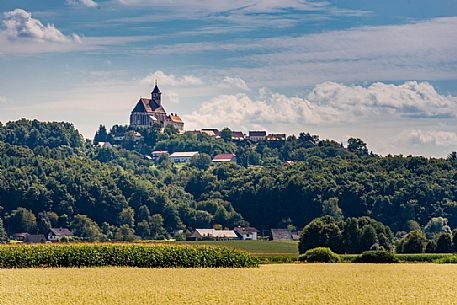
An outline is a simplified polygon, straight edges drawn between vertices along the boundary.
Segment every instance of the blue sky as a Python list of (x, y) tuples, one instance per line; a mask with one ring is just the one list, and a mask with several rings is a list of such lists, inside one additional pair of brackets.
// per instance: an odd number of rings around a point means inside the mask
[(231, 1), (203, 0), (172, 1), (168, 0), (39, 0), (1, 0), (0, 8), (0, 121), (5, 122), (23, 117), (57, 121), (71, 121), (87, 137), (92, 137), (98, 125), (126, 124), (131, 110), (140, 96), (148, 96), (154, 81), (158, 79), (166, 109), (183, 117), (186, 129), (228, 126), (235, 130), (264, 129), (273, 132), (297, 133), (303, 131), (319, 134), (323, 137), (345, 142), (351, 136), (363, 138), (374, 152), (382, 154), (419, 154), (429, 156), (445, 156), (457, 147), (457, 3), (453, 0), (393, 0), (383, 1), (361, 0), (311, 1), (291, 0), (273, 1), (269, 0)]

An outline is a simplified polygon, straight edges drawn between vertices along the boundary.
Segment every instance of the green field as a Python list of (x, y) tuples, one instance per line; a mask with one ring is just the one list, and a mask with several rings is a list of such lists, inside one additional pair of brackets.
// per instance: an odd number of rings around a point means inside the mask
[(0, 304), (6, 305), (15, 304), (172, 304), (371, 304), (457, 304), (457, 291), (454, 286), (457, 281), (457, 265), (420, 264), (373, 265), (367, 264), (273, 264), (251, 269), (148, 269), (124, 268), (41, 269), (0, 269)]
[(249, 252), (250, 253), (257, 256), (294, 256), (298, 255), (298, 242), (294, 241), (273, 241), (257, 240), (253, 241), (245, 240), (247, 241), (237, 240), (230, 240), (226, 241), (206, 241), (182, 242), (194, 245), (199, 244), (224, 246), (231, 247)]

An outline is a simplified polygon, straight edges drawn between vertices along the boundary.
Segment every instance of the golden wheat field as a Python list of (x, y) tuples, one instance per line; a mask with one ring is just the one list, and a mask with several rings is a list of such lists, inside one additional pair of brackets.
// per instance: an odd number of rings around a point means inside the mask
[(240, 304), (457, 304), (457, 265), (417, 264), (373, 265), (355, 264), (279, 264), (250, 269), (150, 269), (116, 268), (58, 269), (0, 269), (0, 304)]

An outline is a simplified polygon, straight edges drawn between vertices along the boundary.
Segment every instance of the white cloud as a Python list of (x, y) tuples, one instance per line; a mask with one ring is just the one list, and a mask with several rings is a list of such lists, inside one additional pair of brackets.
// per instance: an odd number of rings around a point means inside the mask
[(79, 36), (75, 34), (71, 34), (70, 36), (66, 36), (52, 24), (43, 25), (38, 19), (33, 18), (31, 13), (21, 9), (15, 9), (15, 10), (4, 13), (4, 17), (3, 23), (5, 27), (4, 33), (8, 39), (12, 40), (23, 39), (31, 39), (40, 42), (51, 42), (55, 43), (74, 42), (80, 42)]
[(417, 129), (415, 130), (409, 130), (402, 133), (402, 137), (407, 139), (410, 144), (420, 145), (427, 144), (425, 145), (448, 146), (457, 146), (457, 134), (456, 132), (436, 130), (423, 130)]
[(280, 124), (293, 126), (314, 125), (318, 124), (324, 125), (359, 122), (374, 120), (407, 120), (419, 117), (435, 118), (448, 117), (457, 118), (457, 98), (452, 96), (445, 96), (438, 94), (430, 84), (425, 82), (419, 83), (412, 81), (399, 85), (376, 83), (366, 87), (344, 85), (332, 82), (326, 82), (318, 85), (304, 98), (290, 97), (277, 93), (269, 93), (264, 89), (259, 92), (260, 98), (254, 99), (245, 94), (227, 95), (221, 95), (203, 104), (189, 115), (183, 116), (192, 128), (202, 126), (231, 126), (242, 127), (247, 129), (259, 126), (265, 127)]
[(7, 103), (8, 99), (6, 97), (2, 96), (0, 96), (0, 104), (4, 104)]
[(162, 71), (158, 70), (149, 74), (144, 78), (143, 77), (142, 83), (152, 85), (157, 80), (160, 85), (171, 86), (187, 86), (202, 85), (203, 81), (199, 78), (195, 76), (191, 75), (176, 76), (172, 74), (167, 74)]
[(246, 82), (242, 79), (237, 77), (233, 77), (225, 76), (223, 80), (220, 84), (221, 87), (232, 88), (240, 89), (242, 90), (249, 91), (250, 89)]
[(98, 5), (95, 1), (91, 0), (66, 0), (66, 3), (73, 6), (83, 6), (85, 7), (94, 8), (98, 7)]

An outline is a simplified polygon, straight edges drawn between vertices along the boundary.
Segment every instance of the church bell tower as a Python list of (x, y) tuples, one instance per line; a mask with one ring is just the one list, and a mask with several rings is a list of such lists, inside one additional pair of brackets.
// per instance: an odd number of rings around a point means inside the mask
[(154, 103), (159, 106), (161, 106), (161, 95), (160, 88), (159, 90), (157, 83), (157, 79), (155, 82), (155, 86), (152, 92), (151, 93), (151, 98)]

